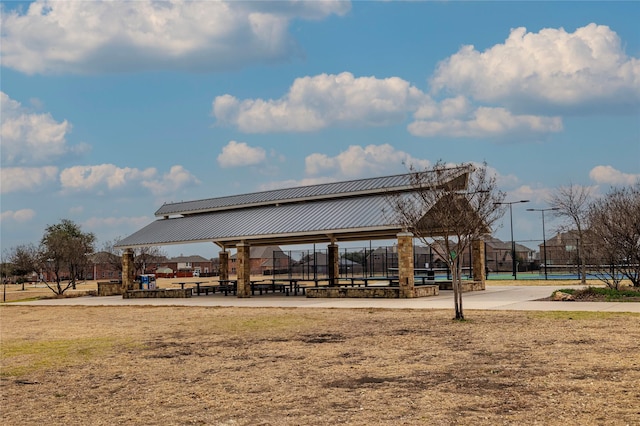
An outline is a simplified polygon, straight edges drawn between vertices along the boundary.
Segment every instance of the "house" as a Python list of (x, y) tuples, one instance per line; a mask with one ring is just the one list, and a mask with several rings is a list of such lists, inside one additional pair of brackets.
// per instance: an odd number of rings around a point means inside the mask
[(170, 277), (172, 272), (174, 277), (210, 276), (217, 272), (213, 267), (213, 260), (197, 255), (192, 255), (190, 256), (180, 256), (167, 259), (163, 261), (156, 262), (154, 267), (147, 268), (147, 272), (154, 273), (158, 276)]
[[(384, 247), (378, 247), (367, 255), (367, 266), (373, 275), (387, 275), (389, 268), (398, 268), (397, 244), (392, 246)], [(414, 264), (416, 269), (438, 268), (442, 268), (446, 267), (446, 261), (442, 258), (438, 252), (431, 247), (416, 245), (414, 248)]]
[(87, 273), (87, 278), (93, 280), (121, 280), (122, 271), (121, 258), (112, 253), (102, 251), (93, 254), (90, 258), (91, 262), (90, 269)]
[[(271, 275), (284, 272), (288, 272), (291, 261), (290, 257), (281, 250), (279, 246), (258, 246), (250, 248), (250, 275)], [(237, 253), (229, 257), (229, 273), (233, 275), (237, 275)]]
[[(541, 256), (540, 258), (543, 265), (551, 266), (556, 265), (577, 265), (579, 257), (579, 239), (578, 232), (574, 230), (558, 233), (549, 239), (547, 239), (545, 243), (539, 245)], [(545, 255), (545, 244), (546, 246), (546, 258)]]
[[(487, 237), (485, 240), (485, 264), (488, 271), (495, 272), (503, 272), (512, 271), (513, 267), (512, 250), (512, 242), (505, 242), (493, 237)], [(528, 270), (530, 265), (536, 260), (536, 252), (530, 248), (516, 242), (515, 249), (518, 271), (523, 271)]]
[[(324, 276), (328, 275), (328, 254), (324, 251), (319, 251), (305, 256), (299, 261), (292, 266), (292, 273), (298, 276), (306, 276), (310, 277), (315, 276)], [(339, 262), (339, 275), (362, 275), (365, 265), (362, 264), (340, 255)]]

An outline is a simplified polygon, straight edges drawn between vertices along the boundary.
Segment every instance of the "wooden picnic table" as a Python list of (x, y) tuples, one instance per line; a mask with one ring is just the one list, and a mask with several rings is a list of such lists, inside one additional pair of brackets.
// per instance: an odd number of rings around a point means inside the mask
[(291, 293), (297, 295), (299, 291), (305, 296), (305, 286), (300, 285), (300, 282), (310, 281), (306, 279), (294, 278), (273, 278), (266, 281), (271, 281), (271, 283), (275, 285), (280, 284), (285, 286), (285, 293), (287, 296)]
[[(286, 290), (284, 284), (280, 284), (276, 282), (278, 280), (251, 280), (250, 282), (252, 295), (254, 295), (256, 290), (258, 291), (261, 296), (264, 290), (267, 294), (271, 290), (274, 294), (276, 291), (285, 292)], [(288, 294), (288, 290), (286, 293)]]
[(195, 295), (200, 295), (203, 291), (207, 296), (209, 291), (215, 292), (215, 286), (211, 285), (207, 286), (202, 286), (202, 284), (205, 284), (210, 282), (208, 281), (188, 281), (190, 282), (184, 281), (186, 282), (178, 282), (178, 283), (181, 287), (181, 289), (184, 289), (186, 284), (195, 284), (196, 288)]
[(226, 296), (230, 293), (234, 294), (234, 296), (237, 292), (237, 280), (231, 280), (227, 279), (225, 280), (219, 280), (218, 283), (217, 289)]

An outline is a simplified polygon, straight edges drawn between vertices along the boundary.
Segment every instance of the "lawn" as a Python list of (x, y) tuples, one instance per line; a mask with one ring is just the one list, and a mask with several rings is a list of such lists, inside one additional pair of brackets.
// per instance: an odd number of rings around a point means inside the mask
[(629, 425), (640, 424), (640, 359), (638, 353), (640, 318), (638, 314), (567, 312), (502, 312), (466, 311), (467, 322), (451, 321), (452, 311), (353, 309), (274, 309), (147, 307), (28, 307), (7, 305), (0, 306), (2, 325), (0, 352), (1, 420), (2, 425), (103, 425), (122, 424), (135, 425), (200, 424), (225, 425), (434, 424), (491, 425), (498, 424)]

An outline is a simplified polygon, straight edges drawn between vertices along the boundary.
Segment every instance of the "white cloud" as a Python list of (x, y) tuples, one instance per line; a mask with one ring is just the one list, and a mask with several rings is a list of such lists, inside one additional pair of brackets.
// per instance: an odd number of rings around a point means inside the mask
[(479, 101), (497, 103), (531, 111), (531, 107), (546, 108), (552, 107), (567, 108), (600, 108), (606, 111), (611, 105), (639, 107), (640, 103), (640, 59), (626, 56), (618, 35), (608, 27), (591, 23), (570, 33), (562, 29), (546, 28), (537, 33), (528, 33), (525, 28), (513, 29), (505, 43), (496, 45), (480, 53), (472, 46), (464, 46), (455, 54), (440, 63), (431, 81), (432, 89), (436, 91), (444, 90), (455, 93), (463, 93)]
[(212, 71), (236, 68), (256, 62), (269, 62), (286, 59), (296, 53), (297, 46), (288, 32), (288, 25), (292, 19), (321, 19), (334, 14), (341, 16), (349, 11), (351, 3), (342, 1), (312, 2), (254, 2), (182, 1), (160, 2), (148, 0), (125, 2), (99, 1), (70, 1), (66, 2), (41, 0), (30, 4), (26, 12), (12, 11), (2, 13), (2, 37), (1, 44), (3, 65), (26, 73), (89, 73), (159, 69), (172, 69), (200, 71)]
[(156, 169), (152, 168), (141, 170), (134, 168), (121, 168), (111, 164), (100, 164), (102, 165), (74, 166), (63, 170), (60, 174), (60, 179), (63, 189), (85, 191), (89, 190), (104, 189), (114, 190), (125, 186), (137, 181), (153, 178), (157, 173)]
[(610, 166), (605, 166), (601, 165), (595, 167), (590, 171), (589, 176), (592, 180), (599, 184), (622, 185), (632, 185), (640, 181), (640, 173), (636, 174), (624, 173)]
[(47, 166), (38, 168), (12, 167), (6, 167), (0, 168), (0, 188), (2, 194), (14, 192), (27, 191), (34, 191), (40, 189), (45, 186), (56, 181), (58, 173), (58, 168), (54, 166)]
[(380, 126), (402, 121), (409, 112), (413, 112), (420, 104), (425, 103), (428, 96), (405, 80), (395, 77), (380, 79), (373, 77), (354, 77), (352, 73), (344, 72), (336, 75), (324, 74), (296, 79), (285, 96), (277, 100), (250, 99), (241, 101), (230, 95), (219, 96), (214, 99), (212, 113), (219, 123), (237, 126), (241, 131), (249, 133), (284, 132), (303, 132), (314, 131), (335, 125), (360, 126)]
[(429, 161), (415, 158), (405, 152), (397, 150), (388, 144), (370, 145), (364, 147), (356, 145), (352, 145), (346, 150), (334, 157), (316, 153), (307, 156), (305, 160), (306, 173), (310, 175), (325, 173), (337, 174), (342, 178), (351, 178), (386, 174), (405, 173), (409, 165), (413, 165), (419, 168), (424, 168), (430, 165)]
[(60, 174), (60, 180), (64, 191), (94, 191), (100, 194), (106, 191), (122, 190), (128, 188), (135, 188), (141, 186), (148, 189), (155, 195), (170, 193), (174, 192), (191, 183), (198, 184), (199, 182), (192, 174), (179, 165), (172, 166), (169, 172), (159, 178), (158, 171), (154, 168), (140, 169), (127, 167), (123, 168), (110, 164), (100, 164), (102, 165), (75, 166), (65, 169)]
[(227, 145), (223, 147), (222, 152), (217, 158), (218, 163), (222, 168), (256, 165), (262, 163), (266, 158), (266, 151), (260, 147), (251, 147), (244, 142), (230, 141)]
[[(75, 149), (67, 146), (66, 135), (71, 131), (71, 125), (65, 120), (61, 122), (56, 121), (49, 113), (33, 113), (24, 108), (19, 102), (12, 99), (4, 92), (0, 92), (0, 121), (2, 141), (0, 148), (3, 165), (25, 165), (40, 164), (57, 158)], [(85, 145), (75, 148), (78, 149), (85, 149)]]
[(531, 200), (532, 206), (535, 205), (546, 204), (553, 192), (553, 189), (540, 187), (535, 187), (528, 185), (522, 185), (518, 187), (508, 191), (509, 195), (509, 201), (514, 200)]
[(201, 183), (199, 180), (181, 165), (173, 165), (169, 172), (164, 174), (160, 179), (147, 179), (142, 182), (143, 186), (151, 190), (154, 195), (162, 195), (171, 194), (189, 185), (197, 185)]
[(36, 216), (36, 212), (31, 209), (21, 209), (16, 211), (9, 210), (1, 213), (0, 219), (3, 223), (10, 222), (24, 223), (28, 222)]
[(450, 104), (443, 102), (440, 108), (436, 108), (428, 112), (422, 109), (415, 113), (417, 117), (433, 116), (434, 120), (417, 120), (409, 124), (408, 129), (410, 133), (416, 136), (427, 137), (441, 136), (458, 137), (503, 137), (517, 135), (534, 135), (560, 131), (564, 128), (560, 117), (548, 117), (533, 115), (515, 115), (506, 109), (502, 108), (480, 107), (467, 114), (468, 108), (467, 104), (454, 103)]

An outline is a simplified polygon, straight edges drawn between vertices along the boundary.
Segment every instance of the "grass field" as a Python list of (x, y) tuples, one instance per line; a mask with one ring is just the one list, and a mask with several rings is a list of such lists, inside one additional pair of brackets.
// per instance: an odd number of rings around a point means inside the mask
[(26, 307), (7, 304), (0, 307), (2, 329), (0, 344), (0, 420), (3, 425), (205, 425), (325, 425), (329, 424), (384, 425), (492, 425), (497, 424), (640, 425), (640, 359), (637, 352), (640, 339), (640, 314), (556, 312), (495, 312), (467, 311), (467, 322), (451, 321), (451, 311), (378, 310), (374, 309), (277, 309), (145, 307)]

